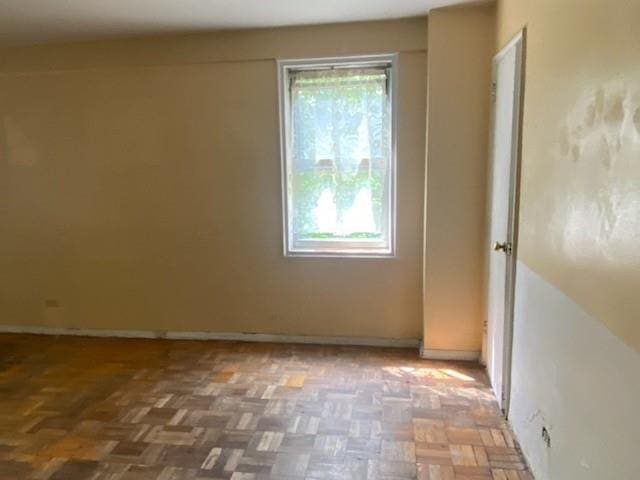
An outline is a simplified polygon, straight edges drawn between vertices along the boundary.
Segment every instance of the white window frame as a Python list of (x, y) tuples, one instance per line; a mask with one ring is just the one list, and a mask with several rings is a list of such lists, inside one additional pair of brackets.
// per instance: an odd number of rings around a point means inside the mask
[[(290, 257), (372, 257), (392, 258), (396, 257), (396, 213), (397, 145), (397, 105), (398, 66), (397, 54), (375, 55), (304, 59), (277, 60), (278, 73), (280, 131), (282, 196), (284, 255)], [(389, 216), (386, 226), (387, 248), (372, 247), (371, 244), (380, 242), (363, 240), (346, 241), (326, 240), (305, 240), (294, 245), (292, 225), (290, 221), (291, 193), (289, 188), (291, 149), (290, 121), (291, 111), (289, 85), (289, 70), (310, 69), (375, 67), (386, 66), (391, 72), (388, 81), (388, 96), (390, 104), (389, 190), (387, 199)]]

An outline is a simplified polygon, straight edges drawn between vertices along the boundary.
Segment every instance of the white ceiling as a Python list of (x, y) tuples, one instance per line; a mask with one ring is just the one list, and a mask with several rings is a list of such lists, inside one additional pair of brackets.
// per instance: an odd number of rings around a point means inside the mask
[(424, 15), (432, 8), (468, 2), (470, 0), (0, 0), (0, 44), (11, 45), (80, 40), (174, 32), (189, 32), (221, 29), (313, 24), (397, 18)]

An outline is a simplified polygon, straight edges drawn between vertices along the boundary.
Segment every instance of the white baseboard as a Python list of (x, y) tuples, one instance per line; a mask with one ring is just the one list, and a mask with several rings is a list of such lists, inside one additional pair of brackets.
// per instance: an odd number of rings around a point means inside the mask
[(476, 351), (447, 350), (431, 349), (425, 349), (421, 341), (420, 346), (420, 357), (424, 359), (437, 360), (446, 360), (469, 361), (478, 361), (480, 357), (480, 352)]
[(420, 344), (419, 339), (407, 339), (368, 337), (322, 336), (290, 335), (249, 333), (186, 331), (119, 330), (32, 326), (8, 325), (0, 325), (0, 333), (14, 333), (48, 335), (59, 335), (99, 337), (136, 338), (189, 340), (223, 340), (253, 342), (311, 344), (326, 345), (343, 345), (388, 347), (403, 348), (418, 348)]

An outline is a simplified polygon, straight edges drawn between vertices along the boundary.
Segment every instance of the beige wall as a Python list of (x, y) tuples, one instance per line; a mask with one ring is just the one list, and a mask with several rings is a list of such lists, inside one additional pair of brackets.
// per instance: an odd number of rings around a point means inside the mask
[[(498, 5), (498, 49), (520, 29), (527, 26), (526, 65), (519, 244), (514, 315), (514, 337), (510, 420), (537, 480), (575, 479), (588, 480), (616, 479), (631, 480), (638, 479), (640, 432), (640, 295), (640, 73), (640, 31), (636, 25), (640, 14), (640, 2), (600, 0), (499, 0)], [(551, 433), (551, 448), (546, 447), (539, 436), (543, 426)]]
[(516, 0), (498, 2), (498, 42), (501, 47), (523, 26), (527, 24), (526, 88), (523, 131), (523, 153), (519, 250), (520, 260), (567, 294), (630, 346), (640, 352), (640, 106), (640, 31), (630, 19), (640, 18), (640, 2), (613, 2), (605, 0)]
[[(0, 83), (0, 323), (11, 324), (120, 329), (182, 330), (411, 338), (421, 337), (422, 240), (427, 21), (422, 18), (398, 21), (221, 33), (217, 34), (3, 50)], [(398, 259), (327, 259), (283, 258), (282, 251), (279, 133), (275, 58), (399, 52), (398, 205)], [(47, 299), (59, 300), (59, 308), (44, 307)]]
[(426, 196), (424, 312), (424, 344), (427, 349), (446, 350), (479, 351), (481, 346), (483, 311), (483, 274), (486, 185), (491, 63), (495, 41), (495, 9), (493, 3), (468, 7), (456, 7), (433, 10), (429, 16), (428, 121)]

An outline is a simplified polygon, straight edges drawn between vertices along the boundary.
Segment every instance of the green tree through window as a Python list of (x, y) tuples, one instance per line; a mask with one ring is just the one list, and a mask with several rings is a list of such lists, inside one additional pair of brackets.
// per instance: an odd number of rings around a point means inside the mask
[(387, 68), (337, 68), (291, 72), (290, 79), (292, 118), (292, 162), (293, 234), (296, 239), (381, 239), (384, 234), (385, 216), (384, 212), (387, 178), (389, 171), (389, 103), (387, 93)]

